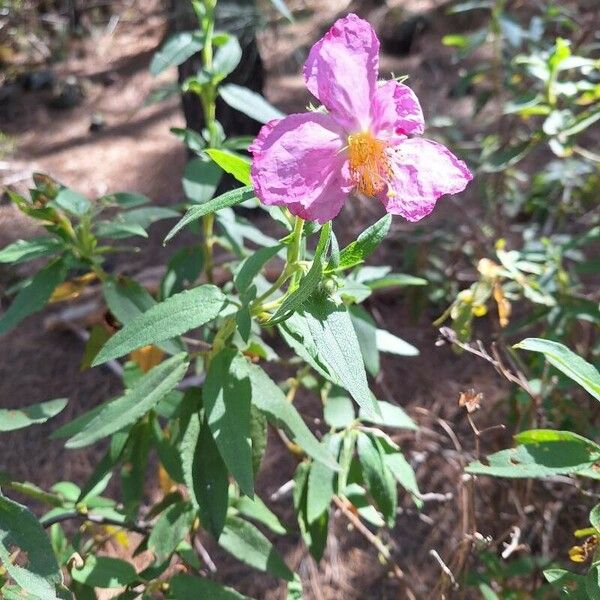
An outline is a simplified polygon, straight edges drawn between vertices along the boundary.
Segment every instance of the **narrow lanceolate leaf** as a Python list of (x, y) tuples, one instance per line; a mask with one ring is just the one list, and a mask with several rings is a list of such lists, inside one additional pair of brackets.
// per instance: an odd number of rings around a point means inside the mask
[(184, 479), (189, 491), (191, 500), (194, 506), (199, 512), (202, 527), (218, 539), (223, 529), (226, 517), (228, 505), (228, 472), (216, 446), (207, 423), (201, 423), (199, 414), (193, 414), (184, 435), (180, 448)]
[(376, 344), (379, 351), (404, 356), (415, 356), (419, 355), (418, 349), (402, 339), (385, 330), (377, 329), (376, 334)]
[(359, 235), (359, 237), (342, 250), (340, 256), (338, 270), (348, 269), (361, 263), (374, 251), (387, 235), (391, 226), (392, 218), (390, 214), (386, 215)]
[(164, 243), (167, 242), (184, 227), (206, 215), (217, 211), (227, 207), (231, 207), (246, 201), (254, 197), (254, 189), (250, 186), (245, 186), (225, 193), (200, 205), (191, 207), (184, 216), (170, 231), (165, 238)]
[(198, 204), (202, 204), (210, 200), (213, 196), (222, 178), (222, 171), (214, 162), (201, 158), (195, 158), (187, 163), (182, 179), (182, 184), (186, 197), (191, 201)]
[(220, 166), (224, 171), (230, 174), (241, 183), (244, 185), (250, 185), (250, 170), (251, 166), (250, 161), (246, 158), (229, 151), (216, 149), (207, 149), (206, 152), (216, 164)]
[(124, 587), (133, 583), (139, 578), (132, 564), (120, 559), (104, 556), (100, 556), (88, 555), (82, 568), (73, 568), (71, 572), (72, 578), (76, 581), (92, 588), (115, 588)]
[(500, 477), (519, 478), (539, 478), (562, 474), (576, 473), (588, 468), (600, 460), (600, 447), (592, 441), (568, 431), (538, 430), (519, 433), (516, 440), (523, 443), (517, 447), (497, 452), (487, 457), (485, 465), (479, 461), (471, 463), (465, 470), (470, 473)]
[(196, 32), (181, 32), (170, 37), (155, 54), (150, 65), (150, 70), (151, 74), (156, 76), (168, 68), (180, 65), (193, 55), (201, 50), (204, 44), (202, 35)]
[(248, 289), (265, 264), (279, 252), (283, 247), (282, 243), (275, 246), (261, 248), (253, 253), (241, 263), (234, 279), (234, 285), (239, 292), (243, 292)]
[(10, 307), (0, 318), (0, 336), (14, 327), (26, 317), (42, 309), (52, 294), (54, 290), (64, 279), (67, 271), (63, 262), (59, 260), (53, 262), (37, 273), (28, 285), (21, 290), (14, 299)]
[(202, 325), (215, 318), (219, 313), (226, 299), (216, 286), (210, 285), (204, 285), (196, 288), (178, 293), (157, 304), (128, 323), (109, 340), (96, 357), (92, 365), (95, 366), (124, 355), (138, 348), (152, 344), (156, 344), (177, 336)]
[(61, 241), (55, 238), (47, 237), (38, 237), (27, 240), (20, 239), (0, 250), (0, 263), (9, 263), (16, 264), (42, 257), (47, 257), (55, 253), (63, 247)]
[(296, 409), (286, 398), (284, 393), (262, 368), (252, 364), (243, 357), (237, 357), (235, 367), (238, 373), (247, 373), (252, 387), (252, 402), (261, 412), (265, 413), (270, 421), (281, 427), (285, 428), (293, 440), (312, 458), (323, 463), (332, 469), (337, 471), (339, 467), (335, 459), (325, 446), (318, 441), (304, 422)]
[[(306, 506), (306, 517), (309, 524), (315, 522), (324, 512), (328, 510), (332, 499), (335, 493), (336, 473), (321, 463), (317, 462), (312, 462), (308, 476)], [(339, 453), (342, 437), (339, 433), (334, 435), (328, 435), (323, 441), (336, 457)]]
[(154, 553), (158, 563), (161, 564), (169, 558), (186, 535), (191, 527), (195, 511), (193, 511), (190, 503), (179, 502), (170, 506), (163, 512), (151, 531), (147, 545), (149, 550)]
[(250, 441), (250, 412), (252, 391), (248, 377), (239, 378), (232, 367), (232, 362), (237, 355), (237, 350), (233, 348), (225, 348), (212, 358), (203, 388), (203, 400), (207, 421), (220, 453), (227, 467), (238, 483), (242, 492), (252, 498), (254, 493), (252, 458), (252, 451)]
[(180, 382), (188, 368), (189, 363), (185, 361), (187, 354), (181, 353), (156, 366), (142, 377), (122, 396), (106, 404), (98, 414), (86, 424), (82, 430), (66, 442), (66, 446), (70, 448), (77, 448), (87, 446), (104, 437), (108, 436), (133, 423), (149, 411), (168, 393)]
[(417, 430), (417, 426), (401, 407), (387, 402), (378, 400), (377, 404), (379, 408), (381, 416), (376, 416), (368, 415), (361, 409), (358, 417), (362, 420), (388, 427), (410, 429)]
[(384, 459), (384, 454), (375, 439), (360, 431), (357, 440), (357, 450), (365, 481), (370, 493), (381, 511), (389, 527), (394, 525), (397, 503), (397, 488), (393, 477), (386, 465)]
[(338, 306), (331, 300), (321, 295), (315, 295), (303, 305), (304, 315), (314, 339), (318, 352), (331, 371), (336, 375), (361, 408), (368, 413), (379, 414), (379, 408), (369, 388), (360, 348), (350, 316), (345, 306)]
[(62, 398), (48, 401), (23, 408), (15, 409), (0, 409), (0, 432), (11, 431), (27, 427), (33, 424), (43, 423), (61, 412), (67, 404), (67, 399)]
[(273, 324), (280, 322), (291, 315), (295, 311), (310, 297), (317, 288), (322, 279), (323, 269), (323, 258), (327, 251), (330, 239), (331, 229), (331, 222), (327, 222), (322, 228), (311, 267), (306, 275), (300, 282), (298, 289), (294, 291), (291, 295), (287, 297), (273, 316), (268, 323)]
[(294, 579), (294, 574), (287, 566), (268, 539), (253, 525), (242, 519), (232, 516), (227, 519), (225, 527), (219, 541), (219, 545), (236, 558), (248, 565), (256, 569), (267, 572), (274, 576), (290, 581)]
[(267, 123), (272, 120), (284, 118), (285, 114), (278, 110), (268, 102), (259, 94), (247, 88), (234, 84), (226, 84), (219, 87), (219, 93), (222, 98), (228, 105), (263, 124)]
[[(125, 325), (141, 314), (158, 303), (143, 286), (132, 280), (128, 279), (120, 279), (118, 280), (108, 280), (103, 283), (103, 293), (108, 307), (114, 316), (124, 325)], [(157, 344), (160, 348), (169, 354), (176, 354), (186, 349), (181, 341), (172, 339)], [(95, 356), (100, 351), (97, 348)]]
[(202, 598), (213, 600), (252, 600), (252, 599), (239, 593), (231, 588), (222, 586), (211, 580), (183, 574), (178, 574), (171, 578), (169, 584), (168, 600), (198, 600)]
[(551, 364), (561, 371), (567, 376), (579, 384), (598, 400), (600, 400), (600, 372), (592, 365), (563, 345), (554, 341), (537, 338), (527, 338), (514, 346), (520, 349), (543, 353)]
[[(0, 495), (0, 563), (6, 570), (12, 579), (27, 592), (37, 597), (46, 600), (56, 600), (56, 585), (62, 583), (62, 576), (49, 540), (44, 530), (36, 518), (27, 508)], [(19, 550), (18, 556), (15, 562), (15, 550)]]

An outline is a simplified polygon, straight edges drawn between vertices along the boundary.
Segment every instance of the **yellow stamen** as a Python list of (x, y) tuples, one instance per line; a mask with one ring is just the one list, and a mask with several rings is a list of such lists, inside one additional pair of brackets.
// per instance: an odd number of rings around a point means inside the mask
[(387, 151), (387, 143), (375, 138), (370, 132), (366, 131), (350, 135), (348, 139), (349, 162), (351, 177), (359, 192), (369, 196), (373, 196), (383, 191), (392, 174)]

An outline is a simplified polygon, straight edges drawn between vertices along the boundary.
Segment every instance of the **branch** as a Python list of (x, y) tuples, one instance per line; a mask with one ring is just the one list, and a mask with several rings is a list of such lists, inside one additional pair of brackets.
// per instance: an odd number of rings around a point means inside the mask
[(118, 520), (98, 515), (88, 514), (72, 511), (55, 516), (48, 519), (41, 520), (41, 524), (45, 529), (55, 524), (76, 519), (102, 525), (114, 525), (144, 535), (148, 533), (151, 527), (149, 523), (136, 522), (132, 523), (128, 522), (122, 522)]

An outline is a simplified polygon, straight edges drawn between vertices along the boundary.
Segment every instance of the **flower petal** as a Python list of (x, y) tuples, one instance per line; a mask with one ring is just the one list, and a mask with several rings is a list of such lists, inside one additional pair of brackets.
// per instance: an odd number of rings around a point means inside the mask
[(391, 213), (400, 215), (410, 221), (418, 221), (430, 213), (433, 209), (438, 198), (443, 195), (461, 192), (473, 177), (464, 162), (455, 157), (446, 147), (436, 142), (421, 138), (404, 139), (395, 147), (391, 156), (393, 175), (386, 192), (379, 196), (387, 211)]
[(392, 80), (378, 87), (373, 98), (371, 109), (372, 122), (371, 127), (374, 134), (381, 139), (392, 139), (409, 135), (421, 135), (424, 130), (424, 119), (420, 104), (412, 89), (405, 85)]
[(324, 37), (313, 46), (304, 67), (304, 76), (308, 89), (328, 109), (331, 114), (348, 132), (366, 130), (370, 121), (370, 104), (377, 85), (379, 42), (371, 24), (350, 13), (347, 17), (338, 20)]
[(338, 215), (351, 186), (346, 169), (347, 158), (342, 151), (344, 143), (340, 136), (342, 132), (336, 122), (328, 115), (316, 113), (292, 114), (278, 121), (273, 121), (264, 126), (249, 150), (254, 154), (251, 177), (257, 196), (264, 204), (286, 206), (294, 215), (323, 223)]

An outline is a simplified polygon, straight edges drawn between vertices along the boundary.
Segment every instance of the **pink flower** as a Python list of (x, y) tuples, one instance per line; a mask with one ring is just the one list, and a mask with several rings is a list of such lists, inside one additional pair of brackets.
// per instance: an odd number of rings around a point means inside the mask
[(251, 175), (256, 194), (264, 204), (286, 206), (292, 214), (321, 223), (331, 220), (339, 213), (348, 195), (353, 191), (379, 198), (388, 212), (401, 215), (409, 221), (417, 221), (431, 212), (439, 196), (461, 192), (473, 177), (466, 165), (441, 144), (417, 136), (424, 132), (424, 119), (418, 99), (410, 88), (393, 80), (378, 84), (379, 41), (371, 25), (352, 13), (336, 22), (327, 34), (313, 46), (304, 67), (304, 77), (308, 88), (328, 111), (293, 114), (265, 125), (249, 149), (254, 157)]

